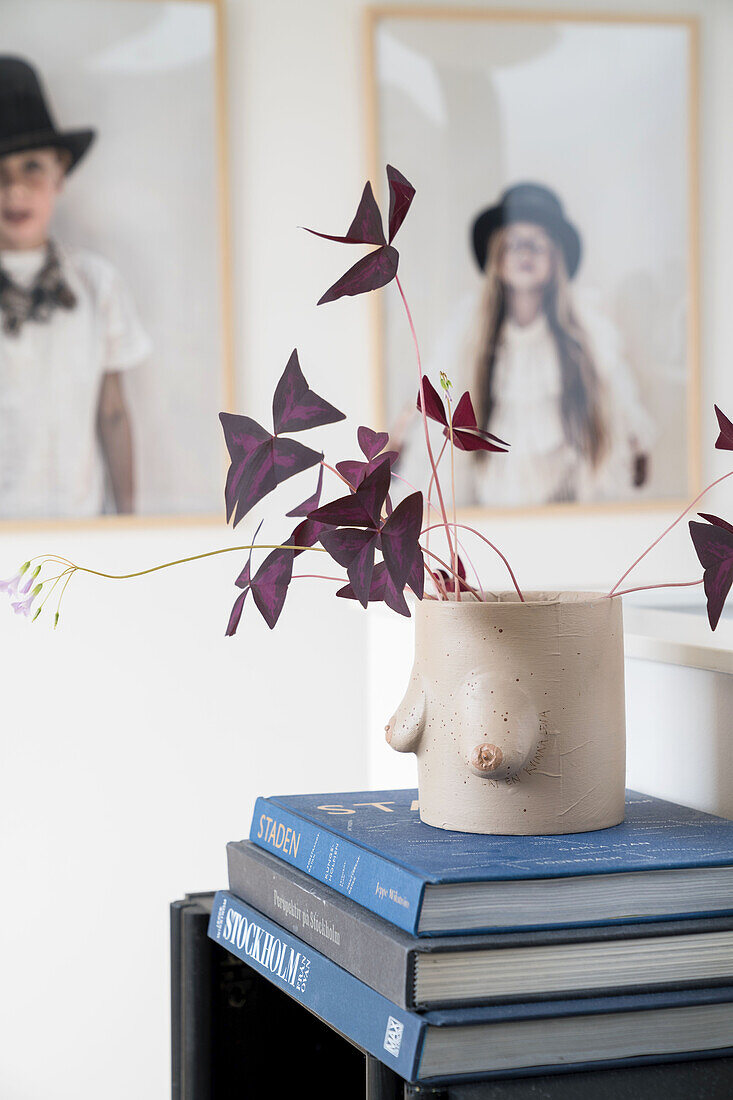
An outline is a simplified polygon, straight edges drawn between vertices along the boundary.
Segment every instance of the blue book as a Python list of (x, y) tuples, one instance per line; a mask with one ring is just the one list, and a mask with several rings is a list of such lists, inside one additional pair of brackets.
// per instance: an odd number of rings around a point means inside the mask
[(657, 1062), (733, 1052), (733, 987), (517, 1004), (457, 1009), (419, 1014), (398, 1007), (297, 937), (229, 893), (221, 890), (214, 899), (208, 935), (358, 1046), (384, 1062), (406, 1081), (439, 1083), (496, 1075), (539, 1073), (650, 1061)]
[(733, 822), (639, 793), (627, 792), (625, 822), (601, 831), (549, 836), (489, 836), (439, 830), (420, 821), (416, 790), (294, 795), (257, 799), (249, 837), (253, 843), (413, 935), (447, 935), (483, 931), (513, 931), (733, 914)]

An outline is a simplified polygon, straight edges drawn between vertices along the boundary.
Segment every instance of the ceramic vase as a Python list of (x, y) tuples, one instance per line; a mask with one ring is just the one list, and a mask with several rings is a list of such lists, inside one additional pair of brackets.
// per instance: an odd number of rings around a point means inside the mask
[(421, 820), (435, 827), (472, 833), (539, 835), (581, 832), (614, 826), (624, 819), (625, 717), (622, 600), (578, 592), (530, 592), (521, 603), (515, 593), (488, 594), (484, 603), (464, 597), (461, 601), (422, 600), (415, 605), (415, 661), (406, 695), (386, 728), (387, 741), (398, 751), (416, 753)]

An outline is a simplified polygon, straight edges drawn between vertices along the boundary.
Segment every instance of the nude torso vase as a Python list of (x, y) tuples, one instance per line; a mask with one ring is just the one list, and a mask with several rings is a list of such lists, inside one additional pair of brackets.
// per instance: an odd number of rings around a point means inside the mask
[(579, 832), (610, 827), (624, 820), (625, 718), (622, 600), (591, 593), (533, 592), (521, 604), (515, 592), (458, 601), (423, 600), (415, 605), (415, 661), (406, 695), (386, 728), (387, 741), (399, 752), (414, 752), (417, 758), (421, 820), (440, 828), (476, 833), (537, 835)]

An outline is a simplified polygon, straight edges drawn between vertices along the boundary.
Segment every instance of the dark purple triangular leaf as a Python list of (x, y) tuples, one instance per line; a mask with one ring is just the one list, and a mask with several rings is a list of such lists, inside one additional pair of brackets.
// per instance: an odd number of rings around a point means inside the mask
[(390, 194), (389, 225), (389, 242), (391, 243), (404, 220), (415, 194), (415, 189), (399, 171), (388, 164), (386, 170), (389, 184)]
[(697, 554), (704, 569), (703, 581), (707, 602), (708, 619), (712, 630), (716, 628), (733, 581), (733, 532), (726, 526), (689, 521), (690, 534)]
[[(390, 577), (384, 562), (378, 562), (374, 568), (369, 594), (369, 602), (385, 602), (391, 609), (404, 616), (410, 617), (410, 612), (403, 592), (395, 587)], [(337, 591), (336, 595), (341, 598), (353, 599), (357, 598), (350, 583)]]
[(720, 433), (715, 445), (717, 449), (733, 450), (733, 424), (722, 412), (716, 404), (714, 407), (719, 425)]
[(390, 609), (401, 615), (407, 617), (411, 617), (408, 605), (405, 598), (403, 589), (396, 587), (388, 572), (384, 584), (382, 599)]
[(367, 459), (372, 460), (382, 451), (389, 441), (389, 435), (385, 432), (377, 432), (366, 426), (360, 426), (357, 430), (357, 436), (360, 448)]
[(288, 518), (305, 517), (319, 506), (322, 489), (324, 464), (320, 465), (316, 490), (308, 499), (285, 514)]
[(305, 446), (297, 441), (285, 437), (273, 439), (269, 446), (272, 452), (276, 475), (276, 480), (278, 485), (293, 476), (323, 461), (323, 454)]
[(406, 617), (410, 617), (409, 609), (405, 598), (403, 589), (395, 586), (385, 562), (380, 562), (375, 566), (373, 582), (374, 595), (370, 595), (370, 599), (379, 599), (386, 603), (389, 608)]
[(338, 527), (342, 525), (369, 528), (375, 527), (372, 516), (366, 509), (363, 501), (359, 499), (355, 492), (348, 496), (339, 498), (317, 509), (312, 513), (310, 518), (317, 521), (333, 527)]
[[(467, 452), (474, 452), (480, 450), (503, 453), (507, 450), (509, 445), (487, 432), (480, 430), (473, 431), (453, 428), (453, 440), (456, 448)], [(450, 437), (449, 429), (445, 429), (443, 434), (448, 438)]]
[(733, 533), (733, 525), (718, 517), (711, 514), (703, 513), (698, 513), (703, 519), (716, 526), (720, 527)]
[[(502, 440), (488, 432), (477, 427), (477, 421), (470, 394), (466, 391), (460, 399), (453, 413), (451, 422), (452, 426), (454, 443), (457, 448), (466, 451), (486, 450), (491, 451), (502, 451), (507, 449), (508, 445)], [(446, 429), (443, 434), (450, 439), (450, 429)]]
[(305, 430), (339, 421), (345, 419), (345, 415), (310, 389), (300, 367), (296, 348), (292, 353), (278, 383), (273, 400), (273, 421), (276, 434)]
[(347, 573), (356, 597), (365, 609), (368, 603), (369, 593), (374, 567), (374, 558), (378, 534), (374, 533), (370, 541), (364, 545), (348, 566)]
[(380, 454), (379, 454), (368, 463), (368, 473), (372, 472), (380, 465), (385, 462), (389, 464), (390, 469), (395, 464), (399, 457), (399, 452), (395, 451), (384, 451)]
[(239, 576), (235, 579), (235, 585), (241, 589), (245, 589), (249, 587), (251, 580), (251, 552), (250, 555), (250, 560), (248, 560)]
[(370, 542), (374, 544), (378, 533), (370, 529), (346, 528), (339, 529), (325, 528), (318, 539), (338, 565), (346, 568), (353, 560)]
[(229, 522), (237, 502), (241, 477), (248, 462), (259, 446), (272, 438), (271, 433), (249, 417), (222, 412), (219, 415), (231, 461), (227, 476), (225, 494), (227, 513), (227, 522)]
[(233, 478), (234, 464), (230, 469), (226, 484), (227, 505), (228, 515), (231, 515), (230, 498), (237, 505), (232, 526), (236, 527), (253, 506), (275, 489), (278, 483), (275, 472), (271, 438), (268, 442), (259, 445), (246, 462), (237, 469), (236, 489), (230, 478)]
[(355, 490), (366, 475), (367, 469), (367, 463), (360, 460), (346, 460), (336, 463), (335, 469), (345, 478), (352, 490)]
[(336, 469), (348, 482), (353, 489), (357, 489), (363, 480), (383, 463), (388, 463), (391, 468), (397, 460), (399, 456), (398, 452), (388, 451), (378, 455), (374, 458), (367, 462), (359, 460), (345, 460), (336, 464)]
[(328, 234), (309, 229), (307, 231), (319, 237), (340, 243), (386, 245), (382, 223), (381, 215), (372, 191), (371, 182), (366, 182), (356, 214), (346, 234), (342, 236)]
[[(319, 540), (322, 532), (326, 529), (326, 525), (313, 520), (307, 517), (297, 526), (290, 537), (287, 541), (286, 545), (299, 548), (312, 547)], [(293, 552), (295, 557), (306, 551), (303, 549), (297, 549)]]
[(250, 586), (254, 601), (271, 630), (275, 625), (283, 608), (292, 574), (294, 551), (285, 549), (275, 549), (265, 558), (251, 582)]
[[(252, 507), (285, 480), (321, 462), (323, 455), (287, 437), (278, 438), (270, 437), (267, 442), (260, 444), (239, 471), (235, 495), (237, 510), (233, 526), (237, 525)], [(227, 479), (227, 494), (230, 490), (229, 478)]]
[(374, 471), (365, 477), (355, 492), (325, 505), (311, 513), (311, 518), (333, 526), (349, 526), (379, 528), (381, 521), (381, 513), (389, 488), (391, 473), (389, 462), (381, 462)]
[(271, 438), (271, 433), (250, 417), (223, 412), (218, 415), (224, 431), (226, 444), (231, 458), (233, 462), (246, 458), (256, 449), (259, 444)]
[[(447, 427), (448, 421), (445, 409), (442, 400), (427, 376), (425, 375), (422, 380), (423, 388), (425, 399), (425, 410), (427, 417)], [(417, 403), (418, 410), (422, 412), (422, 403), (420, 390), (418, 390)]]
[(398, 252), (392, 246), (386, 245), (364, 257), (355, 264), (335, 283), (330, 287), (318, 301), (318, 305), (333, 301), (345, 296), (353, 296), (380, 288), (390, 282), (396, 275), (399, 257)]
[(477, 429), (477, 420), (470, 395), (467, 390), (462, 396), (455, 408), (452, 418), (452, 425), (454, 430), (461, 427), (473, 429)]
[(321, 543), (338, 564), (346, 568), (355, 596), (363, 606), (367, 606), (374, 564), (374, 555), (379, 536), (377, 531), (348, 529), (324, 531), (320, 537)]
[(239, 594), (233, 606), (226, 631), (226, 637), (235, 636), (241, 617), (245, 600), (250, 587), (246, 587), (244, 591)]
[(418, 542), (423, 518), (423, 497), (421, 492), (416, 492), (407, 497), (398, 505), (381, 530), (381, 547), (385, 563), (396, 588), (403, 589), (409, 575), (413, 574), (418, 560), (422, 563), (422, 554)]
[(407, 584), (418, 599), (422, 600), (424, 595), (425, 575), (424, 559), (421, 549), (414, 559), (410, 572), (407, 577)]
[(379, 527), (381, 522), (381, 515), (389, 489), (391, 480), (391, 463), (387, 455), (383, 455), (374, 460), (374, 469), (369, 472), (357, 489), (357, 496), (364, 501), (365, 510), (372, 516), (374, 527)]
[(713, 567), (733, 558), (733, 532), (723, 527), (695, 521), (689, 521), (690, 532), (699, 560), (705, 569)]
[(733, 581), (733, 560), (729, 560), (714, 569), (707, 569), (704, 574), (704, 589), (707, 601), (707, 608), (709, 623), (713, 631), (717, 626)]

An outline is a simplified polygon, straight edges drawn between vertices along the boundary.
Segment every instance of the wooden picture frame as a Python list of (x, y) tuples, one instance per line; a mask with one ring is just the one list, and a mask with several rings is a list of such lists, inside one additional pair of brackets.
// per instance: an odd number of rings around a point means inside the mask
[[(431, 144), (443, 197), (452, 196), (451, 176), (460, 178), (461, 152), (480, 130), (468, 107), (474, 127), (461, 120), (466, 132), (457, 139), (447, 94), (439, 101), (451, 72), (460, 74), (452, 91), (455, 102), (472, 103), (471, 90), (490, 88), (493, 66), (513, 66), (513, 89), (522, 64), (528, 73), (552, 52), (554, 42), (567, 43), (568, 31), (576, 32), (601, 53), (604, 34), (611, 48), (622, 42), (629, 47), (629, 65), (639, 81), (645, 75), (643, 53), (658, 41), (668, 45), (678, 128), (668, 139), (680, 154), (680, 172), (675, 181), (677, 207), (666, 215), (671, 222), (677, 212), (685, 224), (679, 247), (685, 265), (675, 284), (675, 310), (684, 312), (684, 334), (677, 340), (675, 367), (668, 366), (674, 384), (665, 393), (667, 402), (677, 401), (675, 426), (684, 438), (683, 459), (675, 459), (670, 417), (656, 425), (660, 454), (651, 449), (650, 468), (657, 468), (644, 489), (595, 498), (493, 504), (473, 499), (458, 500), (464, 515), (578, 514), (579, 508), (589, 512), (668, 510), (687, 501), (701, 486), (700, 406), (699, 231), (699, 25), (696, 17), (446, 8), (374, 6), (365, 11), (365, 70), (369, 173), (381, 203), (385, 200), (384, 164), (392, 162), (417, 188), (416, 202), (400, 237), (401, 273), (421, 341), (424, 367), (440, 365), (434, 333), (437, 304), (444, 290), (434, 273), (444, 262), (457, 283), (465, 284), (470, 222), (474, 212), (497, 203), (503, 191), (513, 184), (545, 173), (513, 166), (532, 162), (532, 142), (524, 132), (524, 162), (519, 141), (504, 174), (481, 168), (495, 183), (480, 201), (475, 190), (464, 186), (454, 245), (446, 246), (445, 219), (452, 216), (449, 202), (441, 206), (428, 169)], [(397, 298), (382, 294), (373, 295), (375, 408), (378, 425), (393, 432), (400, 413), (412, 399), (406, 381), (400, 403), (390, 391), (390, 361), (410, 362), (411, 351), (404, 333), (390, 339), (402, 324)], [(558, 191), (570, 221), (575, 208), (573, 187), (557, 187), (554, 161), (548, 178), (538, 180)], [(594, 248), (594, 229), (580, 224), (581, 239), (588, 235), (588, 256)], [(436, 111), (445, 108), (443, 140), (437, 140)], [(658, 81), (654, 86), (655, 70), (647, 78), (659, 103), (665, 90)], [(663, 381), (644, 378), (648, 393), (659, 394)], [(571, 127), (558, 126), (558, 142), (570, 142)], [(421, 325), (421, 283), (434, 282), (422, 307)], [(649, 119), (642, 118), (629, 146), (643, 131)], [(492, 60), (485, 59), (488, 35), (494, 44)], [(453, 248), (463, 251), (460, 262), (447, 253)], [(506, 117), (519, 117), (521, 110), (512, 106)], [(453, 151), (449, 170), (445, 168), (447, 148)], [(505, 81), (505, 100), (511, 103), (511, 88)], [(462, 164), (481, 164), (478, 154)], [(385, 31), (392, 40), (385, 58)], [(409, 468), (404, 475), (422, 487)], [(632, 293), (631, 264), (628, 279), (627, 294)], [(620, 223), (604, 232), (622, 232)], [(433, 130), (425, 120), (433, 110)], [(456, 386), (456, 398), (469, 385)], [(677, 376), (683, 358), (684, 380)], [(452, 145), (445, 137), (453, 125)], [(422, 115), (423, 124), (415, 128), (415, 119)], [(595, 275), (600, 271), (596, 250)], [(508, 59), (507, 45), (516, 51)], [(584, 152), (592, 161), (594, 149)], [(674, 474), (667, 463), (676, 462)]]
[(151, 356), (135, 370), (122, 374), (132, 426), (137, 502), (133, 514), (117, 515), (108, 477), (101, 514), (55, 514), (53, 508), (18, 515), (0, 505), (0, 531), (52, 526), (108, 528), (207, 524), (224, 521), (223, 492), (226, 453), (216, 415), (235, 405), (224, 0), (9, 0), (4, 9), (4, 52), (27, 59), (36, 70), (59, 130), (85, 125), (98, 132), (87, 159), (64, 186), (51, 226), (53, 235), (99, 254), (120, 272), (152, 346)]

